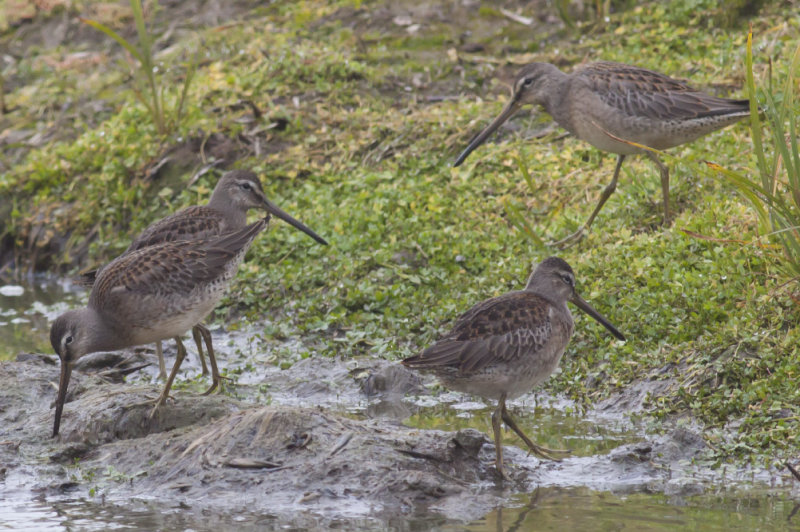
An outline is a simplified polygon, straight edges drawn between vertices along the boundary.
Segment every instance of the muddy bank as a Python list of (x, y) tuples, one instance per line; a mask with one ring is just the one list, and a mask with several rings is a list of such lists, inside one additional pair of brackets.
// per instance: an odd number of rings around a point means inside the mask
[[(106, 354), (81, 368), (94, 374), (75, 372), (73, 388), (65, 408), (61, 436), (51, 439), (54, 391), (59, 369), (52, 357), (32, 355), (0, 365), (0, 382), (8, 383), (0, 396), (0, 490), (3, 496), (84, 499), (122, 506), (145, 505), (173, 509), (177, 507), (199, 519), (210, 508), (215, 515), (248, 516), (248, 521), (313, 526), (346, 522), (348, 527), (380, 527), (402, 518), (405, 527), (415, 519), (474, 521), (516, 494), (541, 486), (587, 486), (597, 490), (661, 492), (681, 496), (702, 493), (712, 478), (701, 475), (689, 463), (704, 452), (705, 445), (699, 432), (682, 426), (667, 435), (617, 447), (606, 455), (572, 457), (558, 463), (540, 461), (514, 446), (505, 448), (512, 481), (501, 483), (493, 467), (494, 447), (487, 435), (471, 428), (452, 431), (415, 429), (401, 424), (417, 408), (421, 398), (434, 399), (418, 376), (397, 365), (377, 360), (308, 359), (286, 370), (271, 369), (236, 389), (239, 399), (221, 395), (203, 397), (192, 391), (181, 391), (151, 419), (148, 401), (158, 395), (157, 385), (119, 383), (123, 374), (138, 372), (149, 355), (139, 353), (129, 358)], [(272, 404), (254, 404), (251, 391), (267, 383)], [(598, 423), (626, 401), (621, 400), (593, 413)]]

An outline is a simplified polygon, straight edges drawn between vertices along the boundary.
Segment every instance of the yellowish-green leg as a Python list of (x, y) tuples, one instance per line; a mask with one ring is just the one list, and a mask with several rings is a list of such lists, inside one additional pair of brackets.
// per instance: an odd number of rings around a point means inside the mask
[(167, 375), (166, 376), (165, 362), (163, 354), (162, 341), (157, 341), (155, 345), (156, 354), (158, 358), (159, 366), (159, 373), (157, 377), (158, 380), (162, 380), (166, 379)]
[(510, 428), (522, 439), (532, 452), (544, 458), (557, 461), (562, 459), (551, 455), (556, 454), (570, 454), (571, 450), (552, 449), (535, 444), (519, 427), (509, 413), (505, 405), (505, 400), (504, 397), (500, 404), (502, 408), (501, 413), (502, 419), (506, 424)]
[[(192, 335), (197, 348), (199, 360), (200, 360), (202, 369), (202, 375), (205, 376), (209, 374), (209, 370), (205, 361), (202, 344), (203, 334), (202, 336), (201, 328), (206, 331), (209, 331), (201, 324), (196, 324), (192, 329)], [(207, 343), (209, 352), (211, 352), (210, 339)]]
[[(561, 240), (552, 243), (551, 246), (558, 247), (566, 247), (567, 244), (574, 243), (581, 239), (584, 233), (588, 231), (594, 220), (606, 202), (616, 189), (618, 179), (622, 164), (626, 155), (619, 155), (612, 180), (605, 188), (602, 193), (599, 201), (589, 218), (577, 231)], [(662, 185), (663, 183), (663, 173), (662, 175)]]
[(198, 324), (192, 329), (197, 331), (199, 335), (201, 335), (206, 345), (209, 358), (209, 363), (211, 367), (212, 384), (210, 388), (203, 393), (203, 395), (208, 395), (218, 388), (220, 392), (223, 391), (223, 378), (219, 372), (212, 343), (211, 333), (205, 326)]
[(153, 409), (151, 412), (150, 417), (152, 419), (160, 406), (164, 404), (169, 396), (169, 392), (182, 363), (186, 356), (186, 350), (180, 338), (181, 337), (174, 337), (177, 347), (177, 353), (175, 363), (161, 394), (157, 400)]
[(504, 408), (506, 395), (504, 393), (500, 399), (498, 406), (492, 415), (492, 425), (496, 450), (496, 468), (503, 480), (510, 480), (504, 469), (503, 460), (503, 456), (501, 436), (502, 423), (501, 418), (503, 408)]
[(660, 172), (662, 189), (664, 204), (664, 217), (663, 222), (666, 226), (669, 222), (669, 168), (653, 153), (647, 150), (646, 154), (658, 167)]

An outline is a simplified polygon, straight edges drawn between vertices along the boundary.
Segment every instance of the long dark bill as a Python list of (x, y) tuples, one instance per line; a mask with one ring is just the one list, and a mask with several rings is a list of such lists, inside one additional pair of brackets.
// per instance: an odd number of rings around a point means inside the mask
[(318, 235), (308, 227), (291, 216), (269, 200), (265, 199), (265, 207), (268, 212), (281, 219), (310, 236), (311, 237), (321, 244), (328, 245), (328, 242)]
[(604, 317), (593, 308), (590, 304), (580, 297), (577, 293), (573, 293), (571, 300), (573, 303), (602, 325), (615, 336), (619, 340), (625, 341), (625, 336)]
[(55, 416), (53, 430), (53, 437), (58, 435), (60, 427), (60, 422), (66, 397), (67, 391), (72, 369), (68, 363), (65, 363), (62, 359), (61, 366), (61, 370), (58, 393), (57, 395), (55, 409)]
[(465, 159), (493, 133), (517, 111), (521, 106), (516, 98), (512, 96), (512, 98), (507, 104), (500, 114), (483, 130), (474, 137), (467, 147), (458, 157), (452, 166), (457, 167), (463, 163)]

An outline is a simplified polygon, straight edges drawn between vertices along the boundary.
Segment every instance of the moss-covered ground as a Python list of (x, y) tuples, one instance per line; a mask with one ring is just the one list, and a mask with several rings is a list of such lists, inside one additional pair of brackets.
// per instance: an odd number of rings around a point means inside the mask
[[(1, 249), (4, 269), (74, 271), (112, 259), (145, 225), (183, 206), (205, 201), (223, 168), (251, 168), (261, 175), (269, 197), (332, 242), (324, 248), (279, 221), (255, 244), (216, 319), (223, 323), (234, 317), (269, 318), (264, 338), (300, 338), (303, 348), (275, 361), (288, 366), (298, 357), (367, 355), (397, 360), (429, 344), (463, 311), (482, 299), (522, 287), (532, 264), (553, 253), (564, 257), (578, 273), (578, 290), (627, 335), (627, 343), (615, 342), (601, 326), (581, 315), (560, 372), (544, 386), (584, 401), (595, 401), (640, 379), (669, 380), (667, 392), (647, 399), (656, 430), (661, 421), (689, 414), (701, 421), (718, 460), (780, 460), (797, 454), (800, 413), (800, 335), (797, 285), (779, 273), (780, 252), (761, 236), (752, 210), (728, 187), (703, 170), (704, 159), (746, 172), (755, 167), (747, 124), (739, 124), (672, 151), (672, 221), (663, 227), (659, 176), (647, 158), (628, 159), (618, 188), (582, 243), (560, 252), (538, 244), (563, 237), (585, 220), (612, 173), (615, 159), (553, 127), (548, 116), (536, 110), (520, 114), (459, 168), (450, 165), (466, 142), (499, 111), (509, 93), (508, 84), (519, 65), (533, 60), (553, 62), (566, 70), (583, 61), (614, 60), (659, 70), (716, 94), (743, 97), (745, 39), (749, 23), (755, 34), (756, 75), (763, 81), (769, 62), (779, 76), (800, 36), (800, 4), (790, 1), (768, 3), (756, 14), (730, 16), (723, 3), (682, 0), (620, 8), (601, 26), (567, 30), (549, 3), (392, 2), (347, 0), (283, 2), (253, 8), (232, 4), (234, 12), (191, 22), (164, 7), (150, 12), (161, 82), (174, 106), (191, 57), (197, 52), (197, 68), (179, 129), (161, 138), (132, 90), (131, 76), (119, 46), (76, 20), (77, 15), (100, 19), (132, 38), (129, 8), (87, 1), (34, 8), (30, 18), (0, 18), (1, 42), (10, 55), (0, 66), (8, 112), (0, 116)], [(531, 18), (530, 27), (503, 15), (501, 7)], [(529, 237), (513, 213), (519, 213), (538, 238)]]

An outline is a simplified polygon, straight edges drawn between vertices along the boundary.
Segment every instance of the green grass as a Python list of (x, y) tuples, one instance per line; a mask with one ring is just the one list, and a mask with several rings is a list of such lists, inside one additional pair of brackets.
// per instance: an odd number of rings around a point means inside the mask
[[(48, 69), (32, 51), (5, 82), (8, 106), (27, 105), (29, 124), (36, 124), (48, 100), (64, 93), (106, 94), (110, 109), (98, 124), (65, 124), (74, 134), (31, 150), (0, 177), (0, 194), (15, 201), (0, 231), (39, 266), (72, 271), (111, 258), (127, 246), (129, 236), (180, 206), (205, 201), (217, 177), (208, 173), (187, 188), (190, 172), (171, 183), (143, 177), (171, 143), (216, 132), (238, 140), (260, 126), (261, 155), (244, 150), (235, 166), (255, 169), (263, 178), (268, 195), (331, 242), (326, 249), (278, 221), (257, 241), (216, 318), (229, 324), (239, 314), (264, 325), (264, 337), (301, 339), (303, 348), (275, 360), (284, 367), (304, 356), (372, 356), (398, 360), (429, 344), (462, 312), (481, 299), (522, 287), (533, 263), (551, 254), (523, 229), (546, 241), (563, 237), (586, 219), (613, 170), (614, 159), (573, 138), (525, 140), (526, 133), (548, 121), (521, 113), (508, 129), (475, 152), (462, 168), (451, 168), (454, 157), (474, 133), (500, 109), (509, 89), (491, 78), (495, 65), (480, 58), (514, 62), (557, 60), (567, 66), (589, 58), (622, 61), (656, 69), (722, 94), (743, 95), (746, 24), (753, 22), (758, 73), (772, 56), (775, 70), (786, 69), (785, 56), (798, 45), (799, 10), (791, 3), (768, 7), (755, 19), (738, 21), (727, 29), (701, 27), (699, 18), (667, 19), (670, 7), (656, 2), (611, 15), (605, 30), (578, 36), (552, 25), (541, 29), (533, 43), (531, 29), (480, 10), (453, 13), (451, 22), (432, 21), (415, 32), (376, 17), (383, 2), (311, 1), (261, 7), (235, 24), (197, 31), (203, 50), (179, 131), (163, 140), (130, 85), (111, 65), (81, 86), (79, 72)], [(704, 423), (717, 460), (769, 460), (796, 455), (800, 397), (796, 384), (800, 341), (795, 285), (788, 285), (774, 249), (761, 247), (758, 218), (727, 186), (698, 168), (705, 159), (747, 174), (757, 166), (747, 124), (739, 124), (671, 152), (684, 163), (670, 161), (675, 222), (662, 228), (660, 183), (656, 169), (644, 157), (627, 161), (618, 187), (582, 243), (560, 254), (577, 270), (579, 291), (627, 335), (627, 343), (616, 342), (597, 324), (581, 316), (560, 373), (545, 385), (586, 402), (599, 400), (639, 379), (666, 380), (666, 391), (646, 401), (653, 424), (689, 413)], [(472, 55), (458, 51), (465, 26), (485, 49)], [(264, 115), (256, 123), (241, 99), (253, 102)], [(165, 74), (177, 86), (183, 79), (179, 69)], [(92, 235), (87, 258), (80, 255), (87, 232)], [(180, 59), (176, 54), (159, 58), (166, 64)], [(265, 128), (280, 118), (287, 128)], [(41, 82), (42, 95), (30, 88)]]

